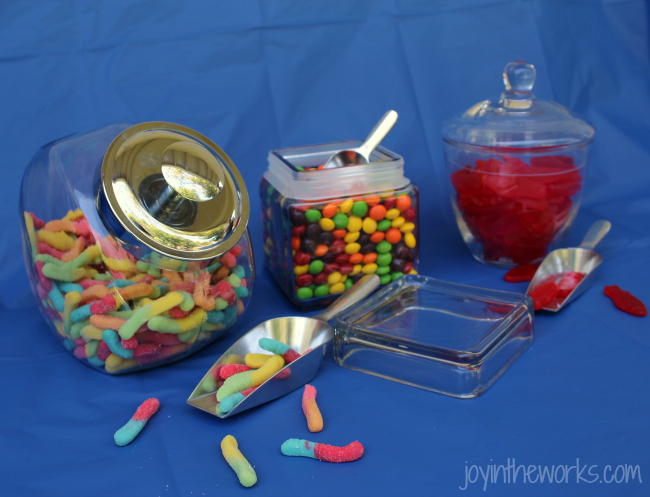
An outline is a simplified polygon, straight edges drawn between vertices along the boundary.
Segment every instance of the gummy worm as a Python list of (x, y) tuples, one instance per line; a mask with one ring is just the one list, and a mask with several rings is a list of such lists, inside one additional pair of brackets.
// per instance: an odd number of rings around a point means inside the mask
[(24, 218), (29, 240), (30, 242), (32, 257), (33, 258), (37, 257), (37, 246), (36, 237), (34, 229), (34, 219), (29, 212), (24, 212)]
[[(64, 298), (64, 309), (63, 316), (64, 328), (66, 332), (69, 332), (72, 324), (71, 318), (71, 314), (78, 305), (80, 300), (80, 293), (72, 291), (66, 294)], [(48, 265), (46, 264), (44, 268)]]
[(57, 282), (56, 286), (58, 286), (58, 289), (62, 292), (67, 293), (71, 291), (77, 291), (81, 293), (84, 291), (84, 288), (80, 285), (76, 283), (66, 282)]
[(157, 300), (150, 303), (139, 309), (120, 327), (119, 332), (121, 338), (127, 340), (131, 338), (139, 328), (153, 317), (166, 311), (179, 304), (183, 301), (183, 296), (176, 292), (170, 292)]
[(145, 283), (135, 283), (135, 284), (118, 289), (117, 291), (120, 295), (124, 301), (126, 301), (151, 295), (153, 293), (154, 289), (152, 285)]
[(129, 359), (133, 358), (133, 351), (125, 349), (122, 345), (118, 334), (115, 330), (105, 329), (102, 334), (102, 337), (104, 341), (108, 346), (112, 353), (121, 358), (125, 359)]
[(198, 306), (191, 314), (184, 318), (179, 319), (175, 319), (162, 316), (153, 316), (147, 321), (147, 325), (150, 330), (165, 333), (171, 333), (178, 334), (186, 332), (198, 327), (206, 321), (207, 315), (205, 311)]
[(357, 441), (351, 443), (344, 447), (332, 446), (300, 439), (289, 439), (282, 444), (281, 451), (285, 456), (297, 456), (314, 458), (322, 461), (339, 463), (342, 462), (350, 462), (358, 459), (363, 455), (364, 451), (362, 444)]
[(262, 367), (270, 357), (273, 357), (273, 355), (265, 354), (252, 353), (248, 353), (245, 357), (245, 365), (252, 369), (257, 369)]
[(126, 319), (110, 315), (90, 315), (90, 324), (100, 329), (111, 329), (116, 331), (120, 329), (122, 325), (126, 322)]
[(250, 464), (242, 454), (238, 448), (238, 444), (235, 438), (231, 435), (227, 435), (221, 442), (221, 449), (224, 457), (230, 466), (235, 472), (241, 484), (246, 487), (252, 487), (257, 481), (256, 473)]
[(158, 411), (160, 403), (158, 399), (154, 398), (150, 398), (143, 402), (138, 408), (135, 413), (125, 426), (124, 426), (117, 431), (114, 436), (115, 443), (119, 446), (125, 446), (132, 442), (141, 431), (152, 416)]
[(64, 311), (64, 297), (61, 291), (57, 285), (53, 285), (48, 295), (53, 304), (55, 309), (61, 313), (65, 312)]
[(81, 298), (80, 302), (85, 304), (92, 300), (101, 299), (110, 293), (107, 287), (103, 285), (93, 285), (84, 290), (81, 291)]
[(36, 237), (38, 241), (44, 242), (50, 246), (60, 251), (68, 251), (74, 247), (74, 241), (69, 235), (62, 231), (57, 232), (55, 233), (41, 229), (36, 232)]
[(301, 356), (300, 354), (291, 348), (286, 344), (277, 340), (269, 338), (260, 338), (259, 343), (260, 347), (275, 354), (281, 355), (287, 364), (292, 362)]
[(308, 423), (308, 428), (310, 432), (320, 432), (323, 428), (323, 419), (315, 399), (316, 398), (317, 391), (312, 385), (306, 384), (304, 390), (302, 400), (302, 408)]
[(284, 361), (280, 355), (274, 355), (268, 359), (262, 367), (258, 369), (236, 374), (228, 378), (217, 392), (217, 401), (221, 402), (226, 397), (235, 393), (240, 392), (249, 388), (260, 385), (281, 370), (284, 365)]
[(258, 388), (257, 385), (256, 387), (252, 387), (241, 392), (236, 393), (229, 396), (223, 399), (219, 405), (222, 413), (226, 413), (229, 412), (253, 391)]

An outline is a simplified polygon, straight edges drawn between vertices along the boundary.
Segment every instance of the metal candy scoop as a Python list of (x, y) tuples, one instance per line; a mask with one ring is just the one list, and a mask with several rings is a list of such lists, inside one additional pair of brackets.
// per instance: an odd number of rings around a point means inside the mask
[[(225, 418), (285, 395), (307, 383), (314, 378), (324, 356), (327, 344), (332, 340), (334, 333), (333, 329), (327, 322), (369, 295), (379, 286), (380, 280), (378, 276), (373, 274), (362, 278), (331, 305), (314, 317), (283, 317), (266, 320), (248, 332), (226, 351), (204, 376), (186, 402), (220, 418)], [(288, 345), (302, 355), (258, 387), (227, 413), (217, 412), (216, 390), (204, 391), (203, 382), (212, 378), (212, 369), (217, 366), (235, 363), (243, 364), (247, 353), (271, 353), (259, 347), (259, 339), (264, 337), (275, 339)]]
[(383, 116), (370, 133), (362, 145), (355, 149), (339, 151), (332, 156), (324, 165), (324, 169), (337, 168), (346, 166), (352, 164), (364, 165), (370, 162), (370, 155), (391, 129), (397, 120), (398, 116), (396, 111), (390, 110)]
[(606, 220), (599, 220), (591, 226), (579, 247), (573, 248), (556, 249), (547, 255), (538, 268), (525, 294), (529, 295), (542, 285), (553, 279), (560, 278), (570, 271), (579, 272), (585, 275), (575, 288), (562, 301), (554, 300), (542, 309), (553, 312), (558, 311), (575, 299), (585, 291), (593, 281), (592, 276), (595, 270), (602, 262), (602, 257), (593, 250), (609, 231), (612, 224)]

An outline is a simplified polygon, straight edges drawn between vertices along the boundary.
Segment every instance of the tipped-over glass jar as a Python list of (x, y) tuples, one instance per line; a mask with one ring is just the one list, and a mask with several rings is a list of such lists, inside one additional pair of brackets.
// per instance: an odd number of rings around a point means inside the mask
[(361, 146), (360, 140), (275, 150), (268, 153), (269, 166), (260, 185), (266, 265), (292, 302), (302, 307), (328, 305), (365, 274), (378, 274), (383, 286), (406, 274), (416, 274), (418, 259), (418, 189), (403, 174), (404, 161), (400, 156), (382, 147), (378, 147), (371, 153), (369, 164), (326, 169), (322, 166), (335, 153)]
[(463, 238), (475, 259), (483, 263), (506, 268), (540, 261), (554, 242), (558, 242), (568, 231), (577, 213), (581, 201), (588, 153), (595, 131), (589, 124), (571, 115), (569, 111), (557, 103), (536, 99), (532, 92), (536, 72), (533, 65), (517, 61), (507, 65), (503, 74), (506, 90), (497, 101), (481, 101), (461, 115), (447, 122), (443, 128), (445, 160), (450, 177), (451, 200), (456, 220)]
[(242, 177), (228, 156), (208, 138), (188, 128), (162, 121), (133, 125), (118, 124), (61, 139), (40, 148), (24, 174), (20, 202), (24, 254), (30, 282), (40, 308), (61, 344), (85, 364), (112, 375), (135, 371), (181, 359), (222, 336), (245, 310), (253, 288), (255, 273), (247, 226), (249, 212), (248, 197)]

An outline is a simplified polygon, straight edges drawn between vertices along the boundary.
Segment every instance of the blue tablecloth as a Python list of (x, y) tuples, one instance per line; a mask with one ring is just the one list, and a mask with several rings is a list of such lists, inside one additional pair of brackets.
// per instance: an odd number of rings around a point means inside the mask
[[(603, 293), (605, 284), (618, 284), (650, 305), (650, 124), (650, 31), (647, 1), (501, 1), (333, 0), (321, 2), (239, 0), (235, 2), (120, 1), (60, 1), (0, 2), (0, 144), (3, 223), (0, 276), (0, 494), (26, 496), (125, 495), (129, 496), (274, 495), (647, 495), (650, 476), (648, 414), (650, 408), (648, 362), (650, 321), (617, 310)], [(534, 343), (481, 398), (460, 400), (341, 368), (328, 357), (314, 381), (326, 427), (321, 434), (308, 433), (300, 405), (301, 391), (222, 421), (184, 403), (195, 385), (217, 357), (249, 328), (266, 318), (297, 313), (264, 268), (258, 188), (269, 149), (362, 138), (387, 109), (396, 109), (401, 117), (383, 144), (404, 157), (407, 176), (421, 189), (421, 273), (450, 281), (523, 293), (527, 284), (506, 284), (501, 271), (473, 261), (448, 213), (440, 128), (442, 121), (503, 90), (500, 73), (508, 61), (524, 59), (537, 66), (536, 95), (556, 101), (589, 120), (597, 129), (581, 208), (565, 244), (576, 245), (594, 220), (608, 218), (614, 227), (598, 248), (604, 260), (593, 288), (559, 314), (536, 314)], [(251, 194), (250, 231), (259, 272), (250, 309), (227, 337), (185, 360), (165, 367), (116, 378), (92, 371), (65, 352), (52, 335), (31, 296), (21, 255), (18, 208), (20, 180), (27, 163), (40, 146), (65, 135), (114, 122), (142, 122), (156, 120), (177, 122), (205, 134), (222, 147), (238, 165)], [(280, 444), (292, 436), (340, 446), (359, 439), (367, 452), (358, 462), (339, 465), (281, 455)], [(112, 437), (146, 397), (159, 397), (162, 408), (132, 445), (116, 447)], [(222, 458), (219, 443), (226, 434), (233, 434), (258, 474), (257, 486), (245, 490)]]

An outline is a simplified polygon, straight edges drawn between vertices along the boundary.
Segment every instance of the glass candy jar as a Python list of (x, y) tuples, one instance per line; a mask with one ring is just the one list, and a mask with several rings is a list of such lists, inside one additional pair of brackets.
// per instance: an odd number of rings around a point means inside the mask
[(451, 201), (457, 223), (463, 238), (475, 259), (483, 263), (504, 268), (541, 261), (553, 243), (561, 240), (573, 223), (581, 201), (588, 154), (595, 132), (590, 125), (574, 116), (565, 108), (554, 102), (537, 99), (532, 91), (536, 73), (533, 65), (522, 62), (512, 62), (506, 66), (503, 75), (506, 90), (499, 99), (480, 102), (461, 115), (445, 123), (443, 130), (445, 160), (450, 180)]
[(119, 124), (67, 137), (42, 147), (24, 173), (20, 201), (24, 254), (30, 282), (40, 308), (58, 339), (73, 355), (91, 367), (110, 374), (130, 372), (182, 359), (224, 335), (248, 306), (255, 276), (247, 225), (249, 210), (247, 191), (239, 171), (226, 154), (208, 138), (188, 128), (162, 121), (133, 125)]
[(328, 304), (365, 274), (379, 274), (382, 286), (406, 274), (416, 274), (418, 261), (418, 189), (404, 175), (402, 157), (380, 146), (371, 153), (369, 164), (326, 169), (322, 166), (335, 152), (360, 147), (361, 140), (273, 150), (268, 157), (269, 165), (260, 185), (266, 265), (292, 302), (304, 308)]

